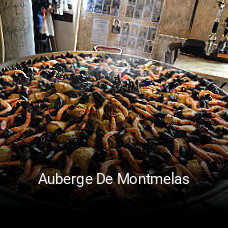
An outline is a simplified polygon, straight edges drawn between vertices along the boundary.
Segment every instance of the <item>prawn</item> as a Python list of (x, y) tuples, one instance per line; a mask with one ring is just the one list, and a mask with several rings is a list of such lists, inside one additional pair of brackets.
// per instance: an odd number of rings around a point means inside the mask
[(103, 146), (106, 150), (108, 153), (109, 149), (108, 139), (112, 136), (118, 133), (120, 131), (111, 131), (107, 133), (106, 133), (103, 138), (102, 140)]
[(210, 163), (212, 163), (214, 161), (207, 153), (207, 152), (200, 148), (196, 146), (192, 143), (189, 143), (190, 148), (194, 150), (198, 155), (199, 157), (205, 160)]
[(2, 111), (0, 111), (0, 115), (3, 115), (11, 111), (12, 109), (11, 105), (7, 102), (4, 100), (0, 98), (0, 103), (5, 109)]
[(69, 176), (71, 168), (72, 168), (73, 164), (73, 160), (68, 156), (66, 156), (65, 166), (63, 170), (63, 175), (68, 176)]
[(221, 155), (226, 158), (228, 158), (228, 152), (224, 150), (221, 146), (214, 144), (207, 144), (201, 147), (205, 149), (206, 148), (211, 149), (215, 152), (220, 154)]
[(135, 172), (141, 172), (141, 168), (140, 167), (129, 150), (126, 148), (122, 147), (120, 148), (122, 152), (124, 157), (127, 159), (130, 165)]
[(137, 128), (127, 128), (126, 131), (135, 133), (136, 139), (141, 143), (147, 143), (147, 141), (143, 138), (139, 129)]
[(25, 164), (25, 170), (23, 174), (22, 173), (17, 182), (20, 183), (20, 182), (25, 180), (29, 175), (31, 173), (32, 167), (32, 160), (30, 159), (28, 159)]
[(106, 161), (101, 165), (100, 172), (104, 174), (106, 176), (108, 172), (109, 167), (111, 166), (115, 166), (119, 164), (120, 162), (120, 160), (114, 159), (115, 160), (110, 160)]
[(24, 124), (24, 125), (17, 127), (12, 128), (11, 130), (15, 132), (18, 132), (28, 127), (30, 123), (31, 119), (31, 114), (32, 113), (28, 112), (26, 114), (26, 120)]

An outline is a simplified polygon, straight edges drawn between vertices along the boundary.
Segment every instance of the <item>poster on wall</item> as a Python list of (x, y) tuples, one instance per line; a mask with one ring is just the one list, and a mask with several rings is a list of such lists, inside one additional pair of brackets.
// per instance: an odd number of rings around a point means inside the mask
[(155, 23), (159, 23), (161, 18), (162, 11), (164, 3), (164, 0), (128, 0), (127, 7), (126, 5), (125, 17), (148, 21)]
[(91, 38), (91, 42), (92, 44), (101, 45), (107, 45), (109, 32), (109, 20), (105, 20), (96, 18), (93, 18), (93, 22)]
[(152, 53), (153, 49), (153, 45), (156, 37), (157, 32), (157, 28), (153, 27), (149, 27), (141, 25), (139, 25), (135, 23), (123, 22), (120, 34), (120, 39), (119, 46), (124, 48), (128, 48), (132, 50), (136, 50), (147, 53)]
[(86, 11), (89, 12), (93, 13), (109, 15), (114, 16), (118, 16), (119, 14), (120, 7), (121, 3), (121, 0), (88, 0), (87, 3), (87, 7)]
[[(128, 0), (125, 12), (125, 17), (128, 18), (133, 18), (139, 20), (149, 21), (155, 23), (159, 23), (161, 18), (162, 11), (164, 3), (164, 0)], [(87, 3), (87, 7), (86, 11), (89, 12), (114, 16), (119, 16), (119, 11), (122, 3), (121, 0), (88, 0)]]

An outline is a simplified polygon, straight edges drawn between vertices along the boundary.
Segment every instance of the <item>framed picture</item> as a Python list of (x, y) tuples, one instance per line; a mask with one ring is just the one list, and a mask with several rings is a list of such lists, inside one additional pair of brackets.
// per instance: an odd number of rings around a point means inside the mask
[(101, 13), (102, 12), (103, 0), (96, 0), (94, 8), (94, 12), (97, 13)]
[(153, 43), (150, 39), (149, 41), (145, 41), (145, 43), (144, 52), (148, 53), (152, 53), (153, 47)]
[(104, 0), (103, 9), (102, 14), (110, 14), (111, 6), (111, 2), (113, 1), (109, 0)]
[(150, 40), (154, 41), (156, 37), (157, 29), (158, 28), (153, 27), (149, 27), (147, 39)]
[(94, 10), (94, 6), (95, 0), (88, 0), (87, 4), (87, 8), (86, 11), (89, 12), (93, 12)]
[(132, 36), (137, 37), (139, 32), (139, 25), (137, 24), (133, 24), (131, 25), (130, 34)]
[(138, 39), (136, 45), (136, 49), (140, 51), (143, 51), (144, 49), (145, 40), (143, 39)]
[(139, 38), (144, 39), (146, 39), (147, 35), (148, 27), (142, 26), (141, 25), (139, 32)]
[(128, 36), (126, 35), (121, 35), (119, 45), (121, 47), (127, 47)]
[(136, 38), (132, 37), (128, 37), (127, 47), (130, 49), (134, 49), (136, 45)]
[(113, 0), (111, 7), (110, 14), (110, 15), (114, 16), (118, 16), (119, 14), (119, 12), (121, 0)]
[(153, 14), (152, 18), (152, 22), (156, 22), (159, 23), (161, 18), (162, 11), (164, 2), (164, 0), (156, 0), (154, 6)]
[(111, 32), (115, 34), (120, 34), (121, 29), (121, 25), (120, 20), (116, 19), (114, 19)]
[(127, 5), (125, 16), (126, 17), (133, 18), (134, 12), (134, 6), (130, 5)]
[(130, 23), (126, 22), (124, 22), (121, 30), (121, 33), (125, 35), (129, 35), (130, 29)]

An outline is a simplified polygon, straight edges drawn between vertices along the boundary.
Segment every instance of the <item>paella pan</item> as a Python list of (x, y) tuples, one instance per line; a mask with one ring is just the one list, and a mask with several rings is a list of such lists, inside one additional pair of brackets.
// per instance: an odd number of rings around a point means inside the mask
[[(227, 94), (212, 83), (196, 75), (160, 62), (133, 56), (96, 52), (68, 52), (66, 53), (51, 53), (33, 56), (2, 65), (1, 76), (1, 100), (0, 163), (2, 192), (37, 203), (48, 201), (48, 205), (66, 205), (73, 208), (121, 208), (142, 209), (167, 208), (186, 205), (209, 197), (224, 190), (228, 184), (223, 178), (227, 177), (228, 133)], [(78, 183), (64, 184), (38, 184), (43, 174), (50, 177), (56, 176), (93, 177), (95, 181), (80, 187)], [(150, 176), (173, 179), (177, 178), (180, 182), (161, 183), (162, 178), (155, 184), (150, 182)], [(96, 184), (98, 172), (104, 177), (111, 177), (113, 182), (100, 185)], [(138, 180), (143, 179), (146, 183), (118, 183), (117, 178), (121, 179), (134, 177)], [(189, 179), (188, 184), (182, 183), (185, 176)]]

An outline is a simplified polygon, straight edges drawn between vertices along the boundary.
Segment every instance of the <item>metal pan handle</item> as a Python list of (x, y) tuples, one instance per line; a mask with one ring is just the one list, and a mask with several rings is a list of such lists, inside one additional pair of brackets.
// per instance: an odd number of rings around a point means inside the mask
[(104, 46), (100, 45), (94, 47), (94, 51), (98, 51), (98, 49), (103, 49), (108, 50), (119, 51), (119, 54), (123, 55), (121, 54), (123, 54), (123, 50), (121, 48), (111, 47)]

